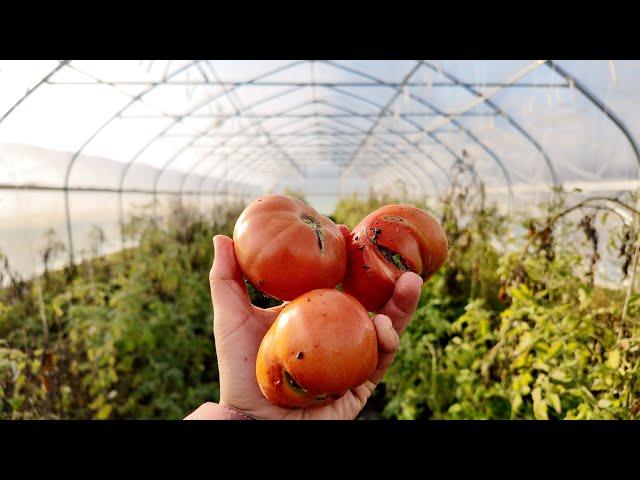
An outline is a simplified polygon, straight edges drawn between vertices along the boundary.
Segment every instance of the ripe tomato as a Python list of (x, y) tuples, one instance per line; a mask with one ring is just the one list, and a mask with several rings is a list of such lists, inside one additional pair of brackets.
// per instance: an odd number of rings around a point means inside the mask
[(342, 396), (346, 391), (363, 383), (374, 373), (378, 360), (377, 338), (374, 324), (361, 304), (353, 297), (337, 290), (327, 289), (318, 289), (303, 294), (285, 306), (263, 339), (257, 355), (256, 370), (257, 381), (264, 396), (275, 405), (286, 408), (296, 408), (325, 405)]
[(347, 259), (345, 238), (337, 226), (329, 219), (298, 199), (281, 195), (265, 195), (255, 200), (242, 212), (235, 225), (233, 235), (235, 254), (242, 272), (257, 289), (266, 294), (282, 300), (290, 300), (305, 292), (318, 288), (332, 288), (339, 284), (345, 273)]
[(413, 206), (401, 205), (387, 205), (371, 213), (360, 222), (351, 233), (351, 241), (347, 244), (348, 258), (347, 271), (342, 283), (345, 292), (349, 293), (359, 300), (368, 311), (379, 311), (392, 296), (396, 281), (405, 271), (412, 271), (421, 276), (425, 281), (442, 266), (448, 256), (448, 243), (446, 235), (439, 223), (426, 212)]

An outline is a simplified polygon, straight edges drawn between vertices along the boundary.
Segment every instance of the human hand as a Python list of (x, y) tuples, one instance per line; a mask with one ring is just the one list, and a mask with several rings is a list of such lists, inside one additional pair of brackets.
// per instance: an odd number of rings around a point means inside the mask
[[(379, 357), (377, 368), (367, 382), (350, 390), (339, 399), (326, 406), (291, 410), (275, 406), (264, 397), (257, 383), (255, 369), (257, 353), (262, 339), (284, 305), (263, 310), (251, 304), (241, 271), (236, 261), (232, 239), (222, 235), (214, 236), (215, 256), (210, 276), (210, 283), (214, 314), (214, 333), (218, 363), (220, 387), (220, 405), (255, 419), (329, 419), (355, 419), (393, 361), (399, 344), (399, 336), (407, 326), (417, 306), (423, 281), (417, 274), (410, 272), (403, 274), (396, 284), (393, 296), (380, 312), (373, 317), (378, 341)], [(211, 403), (205, 403), (187, 418), (215, 418)], [(340, 226), (344, 234), (348, 238), (348, 228)]]

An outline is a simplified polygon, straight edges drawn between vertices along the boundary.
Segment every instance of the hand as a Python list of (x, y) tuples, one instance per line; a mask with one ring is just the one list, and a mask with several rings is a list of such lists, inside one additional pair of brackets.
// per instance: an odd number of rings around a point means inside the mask
[[(257, 383), (255, 369), (257, 353), (262, 339), (284, 305), (266, 309), (259, 308), (251, 304), (241, 271), (236, 261), (232, 239), (219, 235), (214, 237), (215, 257), (210, 276), (210, 283), (214, 314), (214, 332), (219, 371), (220, 391), (220, 404), (244, 415), (258, 419), (355, 419), (393, 361), (399, 342), (399, 336), (407, 326), (418, 304), (422, 280), (417, 274), (409, 272), (402, 275), (396, 284), (393, 296), (381, 311), (373, 319), (378, 339), (379, 357), (377, 368), (367, 382), (352, 389), (331, 404), (321, 407), (291, 410), (274, 406), (262, 394)], [(188, 417), (205, 419), (213, 404), (207, 402)], [(348, 238), (348, 230), (341, 225), (341, 229)]]

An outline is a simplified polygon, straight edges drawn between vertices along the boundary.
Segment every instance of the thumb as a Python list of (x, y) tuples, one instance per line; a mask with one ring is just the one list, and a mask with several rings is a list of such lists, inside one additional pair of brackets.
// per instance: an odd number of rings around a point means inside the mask
[(236, 259), (232, 239), (223, 235), (216, 235), (213, 239), (215, 253), (213, 265), (209, 276), (210, 286), (214, 312), (217, 310), (221, 312), (228, 311), (240, 313), (251, 309), (251, 303), (248, 296), (242, 273)]
[(409, 323), (419, 303), (423, 281), (421, 277), (413, 272), (405, 272), (397, 281), (391, 298), (380, 312), (390, 318), (396, 331), (401, 334)]

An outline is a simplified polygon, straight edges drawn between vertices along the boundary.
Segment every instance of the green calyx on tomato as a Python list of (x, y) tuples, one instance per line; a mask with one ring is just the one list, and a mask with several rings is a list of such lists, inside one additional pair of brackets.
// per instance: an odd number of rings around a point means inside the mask
[(318, 245), (320, 250), (320, 254), (323, 254), (324, 250), (324, 235), (320, 226), (315, 219), (303, 213), (302, 217), (302, 221), (313, 228), (318, 239)]

